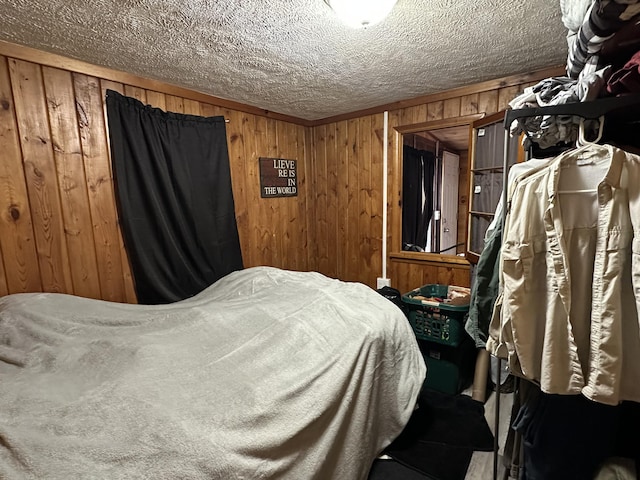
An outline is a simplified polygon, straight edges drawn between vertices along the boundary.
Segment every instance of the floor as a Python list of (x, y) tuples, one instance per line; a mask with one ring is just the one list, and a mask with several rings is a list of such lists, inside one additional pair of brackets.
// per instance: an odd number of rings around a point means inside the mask
[[(474, 452), (466, 475), (465, 480), (480, 480), (501, 479), (504, 471), (501, 457), (508, 432), (513, 401), (513, 393), (501, 393), (499, 403), (499, 429), (498, 434), (499, 452), (497, 477), (494, 477), (494, 456), (493, 452)], [(485, 404), (485, 417), (493, 433), (495, 434), (496, 393), (492, 392)], [(464, 394), (472, 395), (470, 392), (465, 391)]]
[[(500, 397), (499, 433), (498, 437), (499, 447), (496, 476), (494, 478), (494, 452), (474, 452), (466, 475), (464, 480), (503, 480), (504, 470), (501, 457), (506, 439), (510, 421), (511, 410), (513, 403), (513, 393), (502, 393)], [(370, 478), (389, 480), (393, 479), (400, 480), (417, 479), (426, 480), (427, 477), (395, 462), (395, 465), (380, 464)], [(485, 417), (493, 433), (495, 426), (496, 396), (495, 392), (491, 392), (485, 404)], [(471, 391), (466, 390), (461, 393), (471, 396)]]

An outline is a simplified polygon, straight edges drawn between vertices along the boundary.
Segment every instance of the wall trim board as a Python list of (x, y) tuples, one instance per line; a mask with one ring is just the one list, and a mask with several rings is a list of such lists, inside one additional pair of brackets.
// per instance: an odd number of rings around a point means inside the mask
[(411, 252), (404, 251), (400, 252), (393, 252), (388, 255), (391, 261), (402, 263), (423, 264), (429, 264), (454, 268), (459, 268), (470, 269), (470, 263), (463, 257), (458, 256), (416, 252)]
[[(136, 303), (136, 295), (128, 255), (120, 229), (113, 180), (105, 92), (110, 89), (171, 112), (210, 116), (223, 115), (230, 120), (226, 128), (229, 160), (239, 234), (245, 266), (267, 265), (292, 270), (309, 270), (314, 229), (310, 229), (313, 174), (310, 169), (313, 155), (310, 139), (313, 129), (294, 123), (240, 111), (111, 80), (99, 76), (69, 70), (11, 56), (0, 55), (0, 191), (0, 211), (5, 212), (0, 218), (0, 295), (28, 292), (57, 292), (110, 301)], [(298, 197), (260, 201), (258, 158), (262, 156), (297, 160)]]
[(191, 89), (174, 85), (74, 59), (57, 54), (0, 40), (0, 55), (87, 75), (197, 101), (256, 115), (283, 121), (307, 127), (312, 127), (381, 113), (388, 110), (394, 110), (441, 101), (491, 90), (540, 81), (545, 78), (566, 74), (564, 65), (551, 67), (531, 72), (516, 74), (449, 90), (412, 98), (317, 120), (309, 120), (266, 110), (238, 102), (217, 97)]
[(217, 97), (190, 89), (116, 70), (92, 64), (60, 55), (0, 40), (0, 55), (12, 58), (95, 77), (141, 88), (214, 105), (221, 107), (309, 127), (313, 126), (314, 122), (304, 119), (262, 109), (238, 102)]
[[(383, 237), (391, 246), (397, 212), (395, 191), (400, 173), (397, 155), (399, 132), (408, 125), (447, 125), (502, 110), (519, 90), (536, 82), (530, 74), (517, 77), (532, 80), (524, 84), (493, 88), (508, 81), (487, 82), (461, 90), (479, 93), (457, 97), (461, 89), (421, 98), (411, 103), (437, 98), (451, 98), (389, 111), (389, 135), (384, 136), (384, 105), (374, 114), (324, 124), (286, 117), (282, 121), (271, 112), (253, 114), (254, 109), (170, 85), (5, 42), (0, 42), (0, 96), (3, 100), (0, 133), (0, 181), (12, 195), (0, 198), (0, 209), (14, 213), (0, 229), (0, 293), (59, 290), (109, 300), (136, 302), (128, 258), (117, 222), (110, 165), (108, 133), (104, 100), (107, 87), (170, 111), (208, 116), (223, 115), (231, 120), (227, 128), (229, 153), (240, 237), (246, 266), (267, 265), (292, 269), (315, 270), (332, 277), (365, 283), (374, 288), (383, 263), (393, 283), (406, 291), (427, 283), (470, 285), (469, 267), (464, 259), (398, 251), (382, 253)], [(56, 217), (65, 227), (57, 229), (55, 243), (67, 246), (55, 264), (71, 262), (71, 284), (63, 289), (42, 274), (34, 239), (45, 242), (51, 237), (42, 219), (32, 217), (41, 203), (62, 204)], [(258, 162), (260, 156), (301, 160), (298, 165), (299, 197), (260, 201)], [(34, 175), (33, 162), (22, 154), (22, 147), (45, 154), (31, 156), (48, 167), (37, 170), (45, 176)], [(390, 156), (387, 171), (383, 167), (383, 151), (386, 144)], [(382, 189), (388, 174), (388, 201), (384, 203)], [(382, 227), (385, 208), (391, 217), (386, 229)], [(46, 198), (38, 195), (41, 184), (48, 188)], [(67, 189), (70, 180), (80, 188)], [(93, 284), (83, 282), (83, 278), (93, 278)]]
[(393, 127), (399, 134), (407, 134), (412, 133), (446, 128), (458, 126), (463, 126), (467, 124), (471, 125), (472, 123), (485, 117), (485, 113), (477, 113), (479, 114), (474, 114), (424, 122), (408, 125), (400, 125)]
[(317, 120), (313, 122), (314, 126), (331, 123), (358, 117), (381, 113), (385, 111), (391, 111), (455, 98), (507, 87), (516, 86), (523, 84), (536, 82), (550, 77), (566, 75), (565, 65), (546, 68), (531, 72), (518, 74), (486, 81), (466, 86), (435, 93), (395, 102), (335, 116)]

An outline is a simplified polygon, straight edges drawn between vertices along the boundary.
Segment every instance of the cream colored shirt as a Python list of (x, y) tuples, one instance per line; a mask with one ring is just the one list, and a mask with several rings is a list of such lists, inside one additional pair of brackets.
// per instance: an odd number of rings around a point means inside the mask
[(502, 297), (496, 304), (487, 349), (495, 355), (508, 358), (512, 373), (536, 382), (544, 392), (555, 394), (582, 394), (595, 401), (614, 405), (623, 400), (640, 401), (640, 328), (638, 318), (640, 294), (640, 157), (608, 145), (590, 145), (562, 154), (544, 168), (534, 170), (517, 179), (512, 188), (505, 225), (501, 262)]

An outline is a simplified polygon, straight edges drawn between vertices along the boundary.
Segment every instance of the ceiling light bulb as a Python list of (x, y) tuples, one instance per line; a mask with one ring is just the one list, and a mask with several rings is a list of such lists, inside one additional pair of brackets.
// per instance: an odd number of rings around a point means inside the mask
[(325, 0), (342, 20), (347, 25), (357, 28), (361, 28), (373, 25), (384, 19), (391, 11), (397, 0)]

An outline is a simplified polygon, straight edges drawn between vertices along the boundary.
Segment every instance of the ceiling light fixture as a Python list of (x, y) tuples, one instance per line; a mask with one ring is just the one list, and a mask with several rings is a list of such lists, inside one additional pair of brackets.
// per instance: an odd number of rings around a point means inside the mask
[(398, 0), (324, 0), (336, 13), (345, 24), (355, 28), (364, 28), (378, 23), (388, 15)]

